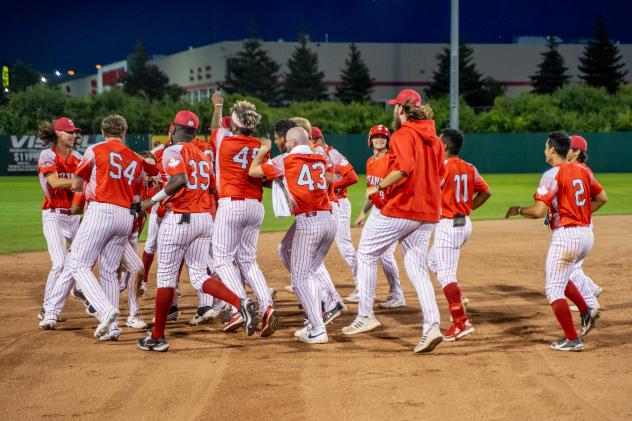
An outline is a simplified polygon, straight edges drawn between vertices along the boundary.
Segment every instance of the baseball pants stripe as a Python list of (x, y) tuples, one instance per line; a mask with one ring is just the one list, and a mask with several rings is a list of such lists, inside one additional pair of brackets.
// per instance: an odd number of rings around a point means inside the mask
[(154, 254), (156, 253), (159, 228), (162, 218), (158, 217), (155, 211), (152, 211), (149, 216), (147, 223), (147, 238), (144, 247), (144, 251), (149, 254)]
[(121, 264), (123, 265), (124, 271), (121, 279), (126, 280), (128, 300), (129, 316), (137, 316), (139, 312), (139, 301), (138, 290), (140, 279), (139, 277), (143, 275), (144, 269), (142, 261), (137, 253), (138, 239), (138, 232), (134, 232), (125, 246)]
[(342, 257), (350, 268), (355, 281), (357, 270), (356, 253), (351, 236), (350, 226), (351, 220), (351, 214), (352, 210), (350, 201), (346, 198), (340, 199), (336, 202), (332, 202), (332, 207), (337, 206), (336, 218), (337, 226), (338, 227), (335, 238), (337, 246)]
[[(389, 286), (389, 296), (393, 298), (400, 299), (404, 298), (403, 292), (401, 286), (400, 275), (397, 263), (394, 254), (395, 250), (397, 246), (397, 242), (394, 242), (380, 258), (380, 261)], [(367, 219), (375, 218), (378, 215), (382, 215), (380, 209), (376, 207), (373, 207)]]
[(461, 227), (453, 227), (454, 219), (442, 218), (436, 225), (434, 232), (434, 241), (428, 256), (428, 265), (431, 271), (436, 273), (439, 284), (443, 288), (450, 283), (457, 282), (457, 271), (461, 248), (470, 237), (472, 230), (472, 225), (469, 217), (466, 217), (466, 224)]

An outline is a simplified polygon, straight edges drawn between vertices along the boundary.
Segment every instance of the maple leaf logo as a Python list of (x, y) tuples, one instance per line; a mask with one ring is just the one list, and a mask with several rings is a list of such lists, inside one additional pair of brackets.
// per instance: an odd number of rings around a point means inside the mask
[(177, 159), (173, 158), (172, 157), (168, 163), (168, 166), (172, 168), (173, 168), (177, 167), (180, 163), (181, 162)]
[(547, 187), (545, 186), (539, 186), (537, 190), (538, 195), (544, 196), (548, 194), (549, 191)]

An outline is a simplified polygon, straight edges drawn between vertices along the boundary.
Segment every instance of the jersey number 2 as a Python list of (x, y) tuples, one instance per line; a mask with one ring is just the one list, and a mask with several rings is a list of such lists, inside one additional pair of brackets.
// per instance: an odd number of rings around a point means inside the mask
[(134, 180), (134, 175), (136, 171), (137, 163), (136, 161), (132, 161), (124, 170), (121, 164), (123, 160), (122, 156), (115, 152), (110, 152), (109, 157), (109, 162), (111, 168), (109, 172), (110, 177), (114, 179), (121, 179), (123, 175), (127, 180), (128, 185), (131, 185)]
[(585, 189), (583, 183), (581, 179), (573, 179), (572, 183), (575, 189), (575, 201), (577, 206), (580, 207), (584, 206), (586, 203), (586, 198), (581, 196), (585, 194)]
[[(456, 174), (454, 180), (456, 185), (455, 189), (456, 203), (459, 203), (461, 200), (461, 191), (462, 189), (462, 199), (463, 203), (468, 203), (468, 192), (467, 188), (468, 174)], [(464, 188), (461, 189), (461, 183)]]

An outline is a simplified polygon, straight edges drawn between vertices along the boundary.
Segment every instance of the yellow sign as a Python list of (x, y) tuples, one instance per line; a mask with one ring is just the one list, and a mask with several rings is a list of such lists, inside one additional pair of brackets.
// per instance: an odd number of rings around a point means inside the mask
[(2, 71), (2, 84), (3, 88), (8, 88), (9, 86), (9, 70), (8, 66), (4, 65), (3, 64)]

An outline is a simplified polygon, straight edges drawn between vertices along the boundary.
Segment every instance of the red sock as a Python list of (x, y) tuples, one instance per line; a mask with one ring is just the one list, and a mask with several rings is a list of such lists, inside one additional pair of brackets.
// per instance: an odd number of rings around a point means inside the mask
[(580, 292), (576, 286), (573, 282), (569, 280), (565, 289), (565, 296), (569, 298), (578, 308), (582, 315), (586, 313), (588, 306)]
[(147, 253), (143, 251), (142, 261), (144, 266), (144, 279), (147, 283), (148, 279), (148, 275), (152, 264), (154, 259), (154, 254), (152, 253)]
[(577, 339), (577, 333), (575, 328), (570, 310), (566, 299), (562, 298), (555, 301), (551, 303), (552, 309), (557, 319), (563, 330), (565, 335), (569, 340), (573, 340)]
[(235, 294), (218, 279), (216, 278), (208, 278), (204, 283), (202, 288), (205, 293), (228, 303), (238, 309), (240, 308), (241, 302), (240, 298)]
[(453, 282), (446, 285), (443, 289), (444, 293), (449, 305), (449, 309), (453, 319), (453, 322), (457, 324), (464, 322), (466, 319), (466, 317), (462, 302), (462, 297), (460, 288), (457, 282)]
[(167, 316), (175, 292), (175, 288), (157, 288), (155, 307), (155, 320), (152, 334), (152, 338), (156, 340), (163, 336), (165, 329)]

